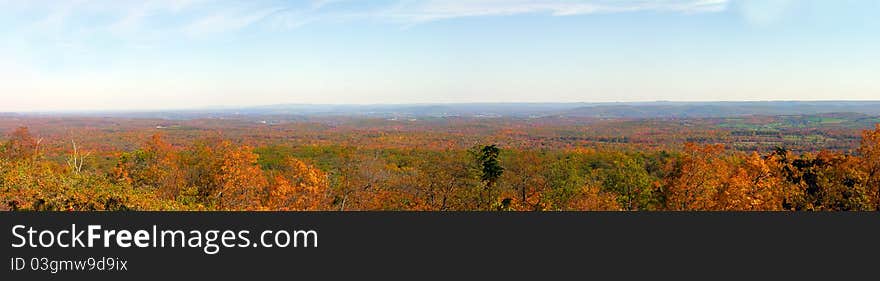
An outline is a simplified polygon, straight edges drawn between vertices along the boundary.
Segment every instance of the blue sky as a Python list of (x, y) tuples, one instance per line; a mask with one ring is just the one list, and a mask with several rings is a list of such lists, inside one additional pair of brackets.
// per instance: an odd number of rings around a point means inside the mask
[(419, 0), (229, 1), (184, 0), (128, 1), (39, 1), (0, 0), (0, 111), (35, 111), (109, 109), (163, 109), (293, 103), (573, 102), (674, 100), (679, 101), (733, 100), (880, 100), (880, 16), (880, 1), (768, 0), (581, 0), (479, 0), (465, 1)]

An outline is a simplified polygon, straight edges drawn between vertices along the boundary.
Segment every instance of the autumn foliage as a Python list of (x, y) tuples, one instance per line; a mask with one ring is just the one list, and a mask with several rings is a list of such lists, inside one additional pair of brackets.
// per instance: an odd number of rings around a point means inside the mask
[(677, 149), (633, 147), (574, 147), (546, 149), (509, 148), (499, 144), (476, 144), (465, 150), (439, 143), (437, 147), (400, 146), (292, 145), (278, 144), (253, 146), (253, 142), (225, 137), (218, 133), (200, 133), (191, 142), (172, 142), (163, 134), (140, 137), (130, 150), (114, 151), (93, 145), (78, 145), (75, 140), (61, 140), (56, 148), (46, 147), (46, 140), (24, 127), (11, 131), (0, 145), (0, 210), (269, 210), (298, 211), (338, 210), (405, 210), (438, 211), (469, 210), (516, 211), (601, 210), (737, 211), (878, 210), (880, 206), (880, 128), (879, 124), (875, 129), (863, 131), (859, 147), (849, 152), (825, 150), (796, 153), (781, 147), (765, 152), (739, 152), (718, 144), (686, 143)]

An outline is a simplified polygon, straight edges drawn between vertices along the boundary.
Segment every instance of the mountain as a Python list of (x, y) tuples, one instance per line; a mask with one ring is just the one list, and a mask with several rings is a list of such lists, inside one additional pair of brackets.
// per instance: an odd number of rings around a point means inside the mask
[(858, 113), (870, 115), (880, 115), (880, 102), (876, 101), (769, 101), (765, 102), (671, 102), (599, 104), (580, 107), (560, 113), (559, 115), (576, 117), (615, 118), (688, 118), (745, 116), (750, 115), (805, 115), (831, 113)]

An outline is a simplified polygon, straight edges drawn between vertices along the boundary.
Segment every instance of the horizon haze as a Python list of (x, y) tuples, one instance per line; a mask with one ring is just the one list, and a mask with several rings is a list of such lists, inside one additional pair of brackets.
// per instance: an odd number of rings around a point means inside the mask
[(53, 111), (31, 112), (0, 112), (0, 117), (103, 117), (181, 119), (220, 118), (251, 118), (286, 119), (304, 117), (354, 117), (377, 118), (441, 118), (454, 117), (477, 118), (537, 118), (638, 119), (673, 118), (677, 119), (700, 118), (722, 118), (756, 116), (819, 116), (836, 115), (873, 120), (880, 115), (880, 101), (743, 101), (697, 102), (656, 101), (652, 102), (554, 103), (435, 103), (401, 104), (281, 104), (254, 106), (209, 107), (201, 108), (154, 110)]

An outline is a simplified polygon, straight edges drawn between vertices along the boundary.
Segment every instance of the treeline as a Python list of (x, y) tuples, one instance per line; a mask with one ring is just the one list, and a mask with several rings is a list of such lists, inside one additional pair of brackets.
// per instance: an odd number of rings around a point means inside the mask
[(156, 134), (136, 150), (118, 153), (102, 160), (72, 143), (66, 155), (47, 155), (41, 148), (42, 140), (22, 127), (10, 134), (0, 147), (0, 209), (13, 210), (406, 210), (433, 211), (476, 210), (511, 211), (595, 210), (794, 210), (867, 211), (880, 209), (880, 124), (876, 129), (863, 132), (860, 148), (850, 153), (824, 151), (796, 154), (781, 148), (764, 154), (729, 151), (722, 145), (687, 144), (680, 150), (591, 149), (587, 148), (544, 150), (510, 149), (491, 144), (477, 145), (467, 150), (367, 148), (328, 145), (296, 146), (275, 145), (253, 148), (218, 136), (209, 136), (184, 146), (173, 146)]

